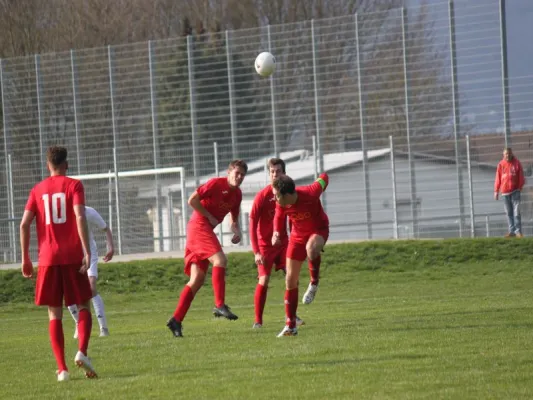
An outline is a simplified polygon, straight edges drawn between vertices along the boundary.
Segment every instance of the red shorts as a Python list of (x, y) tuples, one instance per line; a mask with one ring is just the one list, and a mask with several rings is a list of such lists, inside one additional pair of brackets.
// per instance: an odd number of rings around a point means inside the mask
[(55, 307), (61, 307), (63, 304), (63, 299), (66, 306), (83, 304), (92, 298), (92, 294), (88, 276), (86, 272), (82, 273), (79, 272), (81, 265), (59, 265), (54, 266), (39, 266), (38, 268), (35, 292), (35, 305), (45, 305)]
[(189, 224), (187, 231), (187, 238), (184, 259), (185, 266), (184, 271), (186, 275), (190, 276), (191, 269), (191, 265), (196, 264), (205, 273), (207, 272), (209, 265), (208, 258), (223, 250), (218, 239), (212, 228), (208, 225), (202, 223), (194, 222)]
[(305, 261), (307, 257), (307, 248), (306, 250), (307, 243), (310, 237), (316, 234), (322, 237), (326, 243), (329, 236), (329, 229), (325, 228), (304, 237), (300, 237), (296, 238), (292, 237), (289, 240), (287, 251), (287, 258), (297, 261)]
[(265, 261), (263, 265), (258, 265), (258, 276), (268, 276), (271, 274), (272, 268), (275, 264), (275, 271), (277, 271), (286, 268), (286, 260), (287, 244), (283, 244), (279, 246), (260, 247), (260, 252), (263, 256)]

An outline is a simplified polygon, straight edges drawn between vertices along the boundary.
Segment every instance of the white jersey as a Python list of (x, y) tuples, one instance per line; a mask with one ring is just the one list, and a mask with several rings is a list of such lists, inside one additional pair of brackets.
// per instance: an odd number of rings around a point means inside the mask
[(107, 228), (107, 225), (99, 213), (94, 209), (90, 207), (86, 206), (85, 208), (86, 212), (86, 217), (89, 229), (89, 238), (91, 254), (91, 261), (96, 259), (98, 259), (98, 251), (95, 239), (94, 240), (93, 230), (98, 229), (96, 230), (102, 231)]

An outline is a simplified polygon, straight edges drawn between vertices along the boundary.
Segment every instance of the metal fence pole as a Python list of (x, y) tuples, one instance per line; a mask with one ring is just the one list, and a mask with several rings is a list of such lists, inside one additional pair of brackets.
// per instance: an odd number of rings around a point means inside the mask
[(17, 240), (17, 231), (15, 225), (15, 214), (14, 197), (13, 176), (12, 155), (8, 154), (8, 192), (8, 206), (10, 222), (9, 224), (10, 240), (10, 247), (13, 251), (13, 262), (17, 262), (17, 252), (16, 248)]
[(470, 143), (470, 138), (467, 134), (466, 137), (467, 160), (468, 168), (469, 191), (470, 207), (470, 217), (471, 225), (470, 229), (472, 238), (475, 237), (475, 222), (474, 199), (473, 185), (472, 172), (471, 158)]
[(38, 117), (39, 145), (40, 152), (39, 157), (40, 161), (41, 177), (44, 178), (45, 174), (44, 149), (43, 139), (44, 133), (43, 109), (42, 104), (42, 81), (40, 63), (40, 55), (36, 54), (34, 58), (35, 60), (36, 86), (36, 94)]
[(118, 163), (118, 159), (117, 150), (114, 146), (113, 151), (114, 172), (115, 186), (115, 197), (116, 207), (117, 229), (117, 235), (119, 255), (123, 254), (122, 242), (121, 221), (120, 193), (119, 186)]
[(117, 128), (115, 115), (114, 94), (115, 90), (114, 89), (113, 69), (114, 71), (113, 63), (113, 58), (112, 49), (111, 45), (108, 45), (108, 66), (109, 78), (110, 100), (111, 110), (112, 128), (113, 148), (113, 152), (117, 151), (118, 142), (117, 137)]
[[(2, 119), (4, 146), (5, 168), (7, 187), (7, 193), (6, 193), (8, 205), (8, 218), (11, 218), (14, 214), (14, 209), (12, 200), (13, 196), (12, 182), (11, 177), (12, 177), (11, 170), (11, 157), (9, 153), (8, 135), (9, 135), (7, 119), (6, 91), (3, 72), (4, 63), (2, 59), (0, 59), (0, 99), (2, 107)], [(12, 222), (9, 223), (9, 246), (16, 255), (16, 240), (13, 240), (14, 234), (11, 232), (15, 230)]]
[(313, 167), (314, 179), (316, 180), (318, 177), (318, 158), (317, 151), (318, 153), (316, 136), (314, 134), (312, 137), (312, 141), (313, 161)]
[(187, 210), (188, 204), (187, 193), (185, 175), (185, 169), (182, 169), (180, 175), (181, 200), (181, 214), (182, 219), (181, 220), (182, 225), (181, 227), (183, 239), (182, 237), (182, 244), (181, 248), (185, 248), (185, 240), (187, 228), (188, 214)]
[(318, 169), (321, 173), (324, 169), (323, 162), (323, 156), (321, 140), (321, 119), (319, 99), (318, 86), (317, 54), (317, 40), (316, 40), (314, 19), (311, 19), (311, 24), (312, 55), (313, 75), (314, 98), (315, 114), (316, 145), (318, 152)]
[(462, 170), (462, 165), (460, 158), (459, 136), (461, 131), (460, 124), (459, 94), (457, 76), (456, 38), (455, 23), (455, 15), (454, 0), (449, 0), (449, 32), (450, 50), (451, 72), (452, 104), (453, 130), (454, 135), (455, 157), (457, 181), (459, 216), (459, 236), (463, 238), (464, 222), (464, 212), (465, 208), (464, 203), (464, 192)]
[(355, 28), (355, 40), (356, 46), (357, 68), (358, 94), (360, 126), (361, 148), (363, 158), (362, 159), (362, 165), (364, 178), (363, 182), (365, 194), (365, 201), (367, 225), (367, 239), (372, 239), (373, 234), (372, 229), (372, 213), (371, 204), (370, 183), (368, 163), (368, 157), (366, 145), (365, 123), (364, 102), (364, 93), (362, 81), (362, 68), (360, 48), (358, 15), (357, 12), (354, 16)]
[[(274, 75), (276, 74), (272, 74), (269, 79), (270, 81), (271, 103), (271, 118), (273, 139), (274, 153), (274, 157), (278, 157), (280, 156), (278, 148), (277, 132), (276, 119), (275, 94)], [(268, 49), (270, 53), (272, 53), (271, 30), (270, 23), (267, 27), (267, 31)]]
[(501, 45), (501, 59), (502, 81), (502, 90), (503, 112), (504, 131), (505, 139), (505, 147), (511, 147), (511, 125), (509, 107), (509, 89), (508, 66), (507, 38), (506, 17), (506, 0), (499, 0), (500, 43)]
[(110, 170), (108, 170), (109, 175), (108, 182), (108, 203), (109, 223), (109, 227), (112, 232), (113, 230), (113, 211), (112, 207), (113, 201), (113, 179), (111, 173), (113, 172)]
[(228, 30), (225, 31), (226, 52), (227, 62), (229, 99), (230, 117), (231, 137), (232, 159), (236, 159), (238, 157), (237, 140), (237, 128), (235, 112), (236, 112), (235, 105), (234, 79), (233, 76), (232, 57), (230, 45), (230, 34)]
[(488, 214), (485, 218), (485, 225), (486, 233), (486, 237), (490, 237), (490, 222)]
[(75, 132), (76, 150), (78, 162), (77, 163), (77, 174), (80, 175), (82, 168), (81, 169), (82, 158), (80, 146), (80, 134), (79, 130), (78, 109), (79, 100), (77, 88), (78, 86), (77, 72), (76, 68), (74, 50), (70, 50), (71, 72), (72, 88), (73, 102), (74, 124)]
[(399, 239), (398, 223), (397, 200), (396, 178), (395, 167), (394, 146), (393, 137), (391, 134), (389, 137), (390, 154), (391, 168), (392, 192), (392, 197), (393, 205), (392, 203), (393, 215), (393, 231), (394, 239)]
[[(154, 167), (155, 169), (159, 168), (159, 154), (158, 131), (157, 108), (157, 101), (155, 89), (156, 84), (155, 79), (154, 65), (155, 53), (154, 47), (152, 41), (148, 41), (149, 68), (150, 88), (151, 111), (152, 127), (152, 139), (153, 151)], [(154, 177), (156, 192), (156, 205), (158, 226), (159, 246), (159, 251), (164, 251), (164, 240), (162, 239), (164, 236), (163, 222), (162, 195), (159, 174), (156, 173)]]
[(196, 130), (197, 126), (196, 113), (196, 93), (194, 71), (194, 54), (193, 50), (194, 44), (192, 35), (188, 35), (187, 38), (188, 73), (189, 83), (190, 112), (192, 143), (192, 159), (194, 180), (196, 188), (199, 184), (197, 152), (197, 134)]
[(410, 109), (410, 104), (409, 100), (410, 96), (410, 90), (408, 64), (407, 47), (406, 42), (408, 39), (408, 12), (406, 7), (402, 7), (402, 43), (403, 65), (404, 85), (405, 107), (405, 114), (406, 130), (408, 153), (409, 172), (410, 180), (410, 192), (411, 212), (413, 232), (413, 236), (417, 239), (419, 235), (418, 228), (418, 203), (416, 187), (415, 166), (414, 158), (412, 154), (411, 143)]
[[(219, 165), (218, 150), (218, 146), (217, 142), (213, 142), (214, 151), (215, 169), (215, 173), (216, 177), (219, 177)], [(222, 247), (223, 245), (223, 228), (222, 223), (218, 225), (219, 231), (219, 239)]]

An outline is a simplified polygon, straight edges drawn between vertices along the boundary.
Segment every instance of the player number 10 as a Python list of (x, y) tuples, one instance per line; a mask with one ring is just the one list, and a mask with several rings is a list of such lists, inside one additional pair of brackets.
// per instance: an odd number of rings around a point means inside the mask
[(50, 225), (51, 221), (50, 210), (51, 207), (52, 213), (52, 222), (55, 224), (62, 224), (66, 222), (66, 197), (65, 193), (52, 193), (50, 206), (50, 196), (47, 194), (43, 194), (42, 198), (44, 202), (45, 216), (45, 221), (46, 225)]

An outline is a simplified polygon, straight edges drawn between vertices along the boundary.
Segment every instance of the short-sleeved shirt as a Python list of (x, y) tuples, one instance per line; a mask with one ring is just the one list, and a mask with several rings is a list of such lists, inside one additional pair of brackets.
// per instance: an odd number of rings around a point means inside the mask
[(89, 238), (91, 254), (92, 259), (98, 259), (98, 251), (96, 241), (94, 237), (93, 231), (95, 230), (102, 231), (108, 227), (106, 223), (98, 212), (94, 208), (86, 206), (85, 208), (86, 212), (86, 217), (89, 228)]
[(84, 186), (80, 181), (64, 176), (50, 176), (34, 186), (30, 193), (25, 209), (35, 214), (39, 255), (38, 264), (44, 266), (81, 264), (83, 259), (83, 248), (79, 237), (74, 206), (85, 204)]
[[(250, 214), (250, 240), (254, 253), (258, 253), (260, 248), (270, 247), (272, 246), (271, 242), (274, 229), (273, 223), (276, 207), (276, 200), (272, 190), (272, 186), (270, 184), (256, 194)], [(285, 227), (283, 223), (280, 233), (280, 239), (283, 244), (287, 239), (287, 235)]]
[[(236, 221), (239, 215), (242, 198), (242, 193), (240, 188), (230, 186), (226, 177), (221, 178), (213, 178), (209, 180), (204, 184), (200, 185), (196, 190), (199, 195), (202, 206), (221, 223), (230, 211), (235, 221)], [(204, 223), (207, 219), (194, 209), (190, 222), (200, 222)]]
[(329, 228), (329, 221), (328, 217), (323, 209), (320, 197), (328, 183), (328, 177), (325, 173), (320, 175), (319, 179), (309, 186), (296, 187), (297, 199), (295, 204), (284, 206), (276, 205), (276, 212), (274, 220), (274, 230), (279, 231), (284, 222), (284, 217), (287, 216), (291, 224), (291, 228), (290, 241), (306, 240), (310, 235)]

